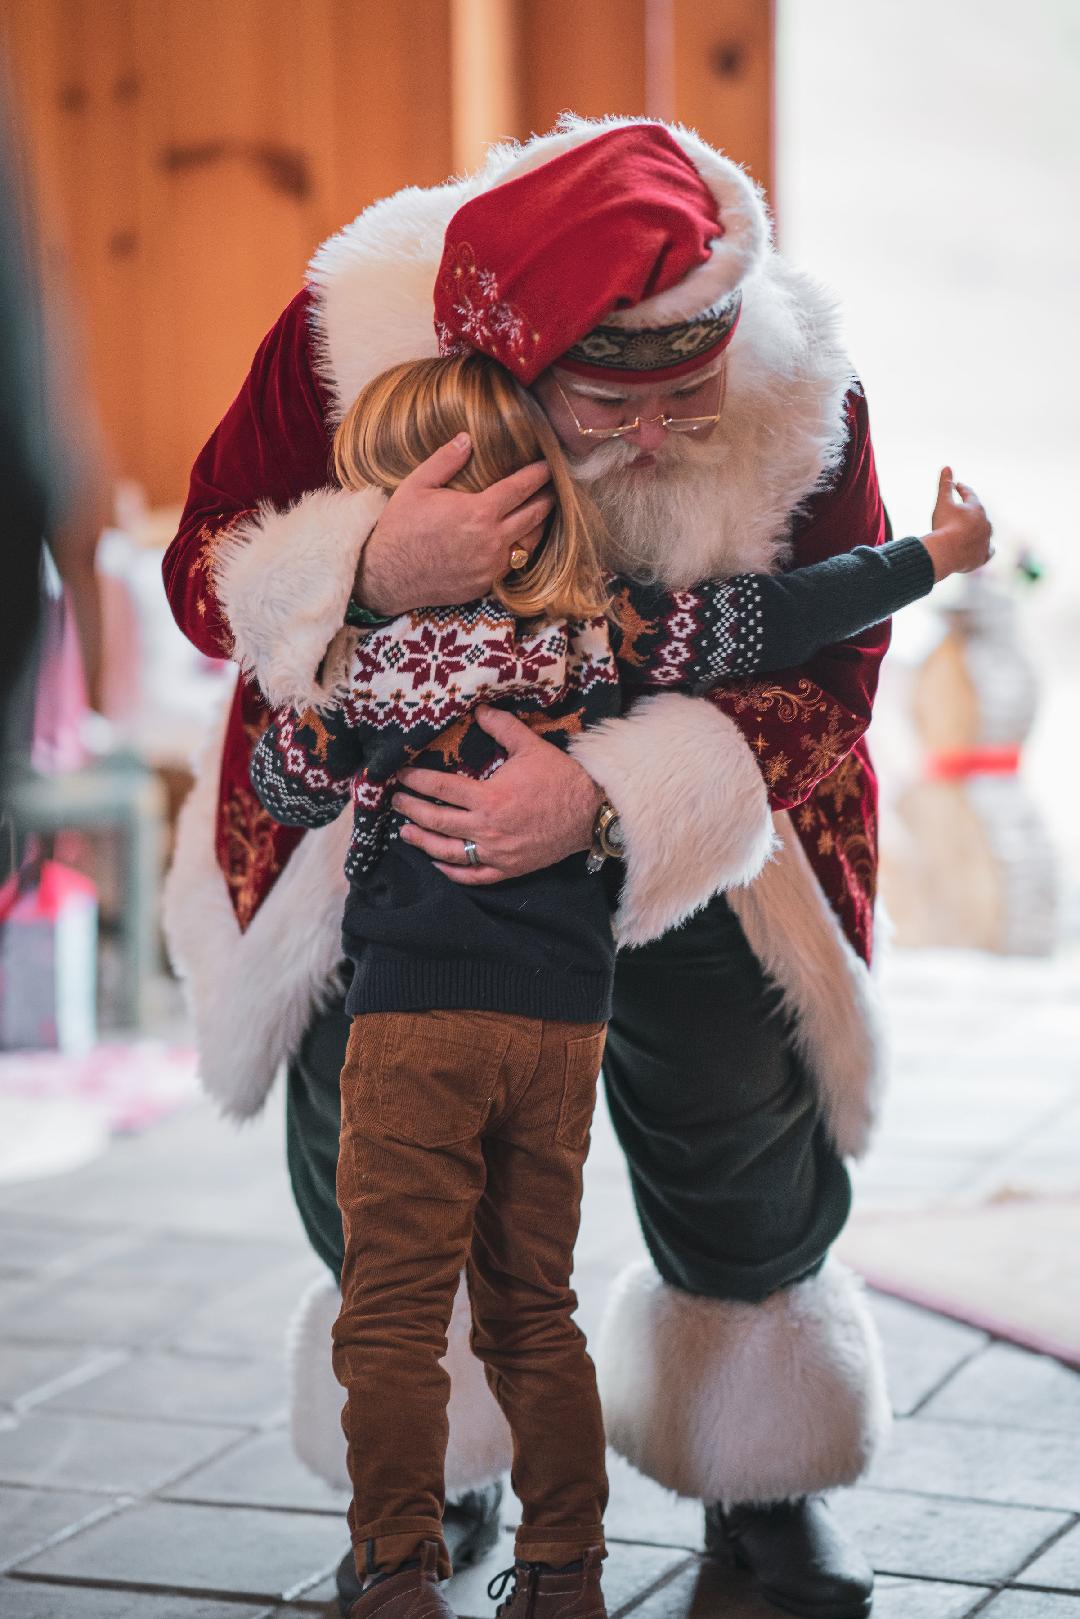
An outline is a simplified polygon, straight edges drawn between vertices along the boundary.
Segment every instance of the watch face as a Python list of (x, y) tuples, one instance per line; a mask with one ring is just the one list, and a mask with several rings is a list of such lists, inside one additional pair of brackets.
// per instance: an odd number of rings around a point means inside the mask
[(605, 829), (604, 837), (613, 855), (618, 858), (625, 853), (625, 844), (622, 826), (620, 817), (616, 815), (611, 820)]

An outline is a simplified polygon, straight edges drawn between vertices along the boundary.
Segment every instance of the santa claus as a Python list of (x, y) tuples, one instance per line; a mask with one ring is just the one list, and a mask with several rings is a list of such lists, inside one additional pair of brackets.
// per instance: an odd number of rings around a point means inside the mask
[[(468, 458), (468, 444), (448, 444), (390, 497), (332, 486), (327, 459), (333, 428), (363, 385), (392, 363), (476, 343), (532, 388), (607, 521), (614, 569), (671, 584), (799, 565), (887, 538), (863, 395), (839, 342), (831, 301), (773, 251), (763, 199), (743, 171), (688, 130), (640, 120), (565, 120), (553, 134), (493, 150), (480, 173), (427, 191), (410, 188), (369, 208), (315, 254), (305, 286), (265, 337), (239, 395), (197, 460), (181, 527), (164, 563), (176, 620), (204, 653), (235, 659), (241, 676), (182, 816), (167, 905), (172, 952), (191, 995), (205, 1086), (232, 1117), (253, 1115), (286, 1065), (289, 1174), (306, 1230), (335, 1278), (343, 1243), (335, 1193), (340, 1073), (346, 1040), (340, 933), (349, 820), (306, 834), (273, 823), (250, 788), (249, 758), (275, 704), (323, 705), (364, 627), (413, 607), (472, 600), (539, 543), (550, 502), (541, 465), (476, 496), (444, 488)], [(499, 882), (593, 845), (608, 855), (621, 944), (604, 1078), (650, 1259), (616, 1281), (596, 1354), (612, 1446), (660, 1484), (704, 1503), (706, 1548), (750, 1567), (766, 1595), (796, 1614), (845, 1617), (870, 1611), (871, 1571), (833, 1522), (821, 1493), (861, 1477), (889, 1422), (877, 1338), (855, 1280), (828, 1254), (850, 1211), (848, 1160), (866, 1149), (882, 1078), (870, 976), (876, 859), (876, 788), (864, 741), (888, 627), (880, 627), (779, 675), (697, 696), (652, 695), (561, 752), (504, 713), (488, 721), (508, 760), (487, 782), (403, 772), (412, 841), (462, 883)], [(447, 1533), (460, 1564), (491, 1544), (506, 1435), (467, 1346), (467, 1305), (450, 1332), (451, 1436)], [(328, 1278), (300, 1306), (294, 1340), (294, 1438), (300, 1455), (333, 1483), (345, 1483), (340, 1394), (329, 1367), (337, 1282)]]

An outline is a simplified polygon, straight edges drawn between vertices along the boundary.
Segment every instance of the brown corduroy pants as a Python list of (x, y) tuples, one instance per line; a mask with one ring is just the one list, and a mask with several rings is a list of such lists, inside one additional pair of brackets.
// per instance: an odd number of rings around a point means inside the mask
[(589, 1133), (605, 1036), (604, 1025), (545, 1021), (486, 1012), (369, 1013), (354, 1020), (341, 1081), (341, 1141), (337, 1185), (345, 1238), (341, 1312), (334, 1328), (333, 1370), (348, 1394), (343, 1414), (353, 1495), (349, 1520), (359, 1570), (392, 1570), (430, 1539), (440, 1546), (440, 1578), (452, 1571), (441, 1532), (449, 1378), (440, 1364), (460, 1273), (465, 1268), (473, 1311), (473, 1343), (513, 1436), (512, 1483), (524, 1509), (515, 1549), (520, 1559), (563, 1565), (603, 1542), (602, 1518), (607, 1496), (602, 1421), (592, 1362), (572, 1316), (577, 1304), (570, 1283)]

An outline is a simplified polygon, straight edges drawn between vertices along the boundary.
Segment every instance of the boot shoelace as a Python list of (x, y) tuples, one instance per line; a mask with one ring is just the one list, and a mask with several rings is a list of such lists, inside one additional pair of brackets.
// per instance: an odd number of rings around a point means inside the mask
[[(499, 1619), (504, 1612), (509, 1609), (516, 1597), (521, 1581), (521, 1565), (515, 1563), (495, 1576), (489, 1583), (487, 1590), (489, 1600), (498, 1602), (495, 1619)], [(524, 1619), (528, 1619), (532, 1612), (535, 1593), (540, 1571), (537, 1563), (525, 1565), (527, 1572), (527, 1601)], [(514, 1584), (508, 1598), (501, 1600), (512, 1577)]]

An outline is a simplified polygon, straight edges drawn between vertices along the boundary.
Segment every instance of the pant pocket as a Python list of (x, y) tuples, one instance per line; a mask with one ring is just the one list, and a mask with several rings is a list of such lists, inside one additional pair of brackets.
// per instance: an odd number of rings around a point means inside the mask
[(487, 1117), (510, 1040), (509, 1031), (493, 1026), (489, 1019), (480, 1024), (457, 1012), (368, 1014), (386, 1018), (379, 1060), (376, 1093), (380, 1127), (389, 1135), (428, 1148), (448, 1146), (477, 1136)]
[(568, 1040), (566, 1044), (562, 1098), (556, 1128), (556, 1141), (572, 1151), (585, 1152), (595, 1106), (597, 1085), (606, 1036), (606, 1027), (601, 1027), (598, 1031)]

